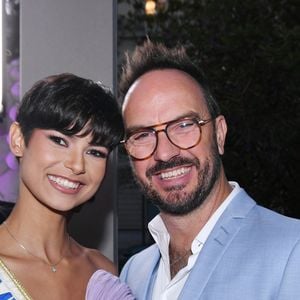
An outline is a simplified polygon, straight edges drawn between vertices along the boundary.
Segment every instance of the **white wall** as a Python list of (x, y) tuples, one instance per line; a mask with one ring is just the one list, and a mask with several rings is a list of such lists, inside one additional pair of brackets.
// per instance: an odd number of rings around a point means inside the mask
[[(20, 36), (21, 80), (21, 91), (22, 95), (38, 80), (46, 76), (63, 72), (68, 72), (95, 80), (100, 80), (108, 86), (112, 86), (114, 81), (114, 32), (113, 27), (114, 1), (109, 0), (25, 0), (20, 2), (21, 6)], [(115, 187), (115, 158), (112, 159), (104, 186), (98, 194), (95, 201), (83, 208), (84, 209), (71, 220), (70, 230), (78, 240), (88, 246), (99, 248), (107, 256), (113, 260), (116, 256), (114, 249), (114, 240), (115, 230), (113, 210), (116, 196)]]

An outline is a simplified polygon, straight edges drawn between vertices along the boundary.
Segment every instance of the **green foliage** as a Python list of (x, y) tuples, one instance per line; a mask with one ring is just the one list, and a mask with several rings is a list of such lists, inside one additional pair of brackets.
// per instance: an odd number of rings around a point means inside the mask
[(130, 0), (124, 1), (131, 7), (128, 13), (119, 17), (119, 43), (130, 40), (135, 44), (140, 44), (147, 36), (154, 41), (161, 41), (170, 46), (180, 43), (186, 46), (189, 54), (204, 71), (211, 84), (211, 88), (219, 102), (228, 123), (229, 131), (224, 159), (225, 168), (228, 178), (238, 181), (260, 204), (290, 216), (300, 217), (300, 207), (297, 184), (299, 169), (299, 74), (300, 61), (299, 46), (300, 29), (298, 18), (296, 0), (246, 0), (242, 1), (232, 0), (169, 0), (168, 9), (153, 16), (146, 16), (144, 12), (144, 1)]

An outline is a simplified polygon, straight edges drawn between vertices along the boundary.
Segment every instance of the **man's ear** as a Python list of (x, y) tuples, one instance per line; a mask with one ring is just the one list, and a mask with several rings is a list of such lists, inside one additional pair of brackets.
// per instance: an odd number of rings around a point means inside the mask
[(219, 154), (222, 155), (224, 154), (224, 148), (227, 131), (227, 126), (225, 118), (223, 115), (221, 115), (216, 118), (215, 123), (216, 137), (218, 148)]
[(24, 138), (22, 133), (21, 130), (19, 123), (15, 122), (13, 122), (10, 127), (9, 134), (9, 144), (11, 152), (17, 157), (22, 157), (24, 152), (25, 144)]

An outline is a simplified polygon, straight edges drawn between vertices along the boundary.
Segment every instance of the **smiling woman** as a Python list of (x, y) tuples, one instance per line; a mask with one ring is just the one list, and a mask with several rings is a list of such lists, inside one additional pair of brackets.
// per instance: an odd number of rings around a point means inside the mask
[[(38, 82), (25, 94), (17, 116), (17, 121), (11, 125), (9, 139), (11, 151), (19, 161), (20, 177), (18, 200), (8, 219), (0, 226), (0, 295), (9, 295), (19, 299), (84, 299), (86, 292), (93, 295), (90, 290), (86, 291), (90, 277), (93, 282), (90, 286), (98, 291), (112, 288), (105, 285), (92, 275), (100, 269), (113, 281), (117, 290), (120, 286), (130, 292), (124, 284), (120, 285), (118, 279), (112, 275), (117, 273), (115, 266), (97, 250), (85, 248), (70, 237), (67, 231), (67, 223), (74, 208), (87, 202), (95, 193), (104, 178), (107, 160), (110, 152), (119, 142), (123, 134), (123, 123), (117, 104), (111, 93), (100, 84), (71, 74), (61, 74), (48, 77)], [(88, 295), (86, 299), (96, 299)]]

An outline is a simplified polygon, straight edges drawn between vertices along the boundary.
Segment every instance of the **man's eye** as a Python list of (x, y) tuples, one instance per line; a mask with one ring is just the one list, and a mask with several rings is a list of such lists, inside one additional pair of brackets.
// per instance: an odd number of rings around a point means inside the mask
[(178, 127), (183, 128), (187, 128), (192, 126), (196, 124), (195, 123), (190, 121), (185, 121), (180, 123), (179, 122)]
[(104, 151), (102, 151), (94, 149), (92, 149), (88, 151), (87, 154), (91, 155), (98, 158), (107, 158), (108, 154), (109, 153), (103, 150)]
[(134, 141), (141, 141), (149, 139), (153, 134), (150, 132), (144, 131), (146, 132), (140, 132), (133, 135), (132, 137)]
[(195, 123), (191, 121), (184, 121), (176, 124), (175, 124), (169, 128), (169, 131), (171, 131), (175, 133), (183, 133), (188, 132), (195, 129)]
[(58, 136), (51, 135), (49, 138), (50, 138), (50, 140), (57, 144), (62, 146), (66, 146), (68, 145), (66, 141), (62, 138)]

